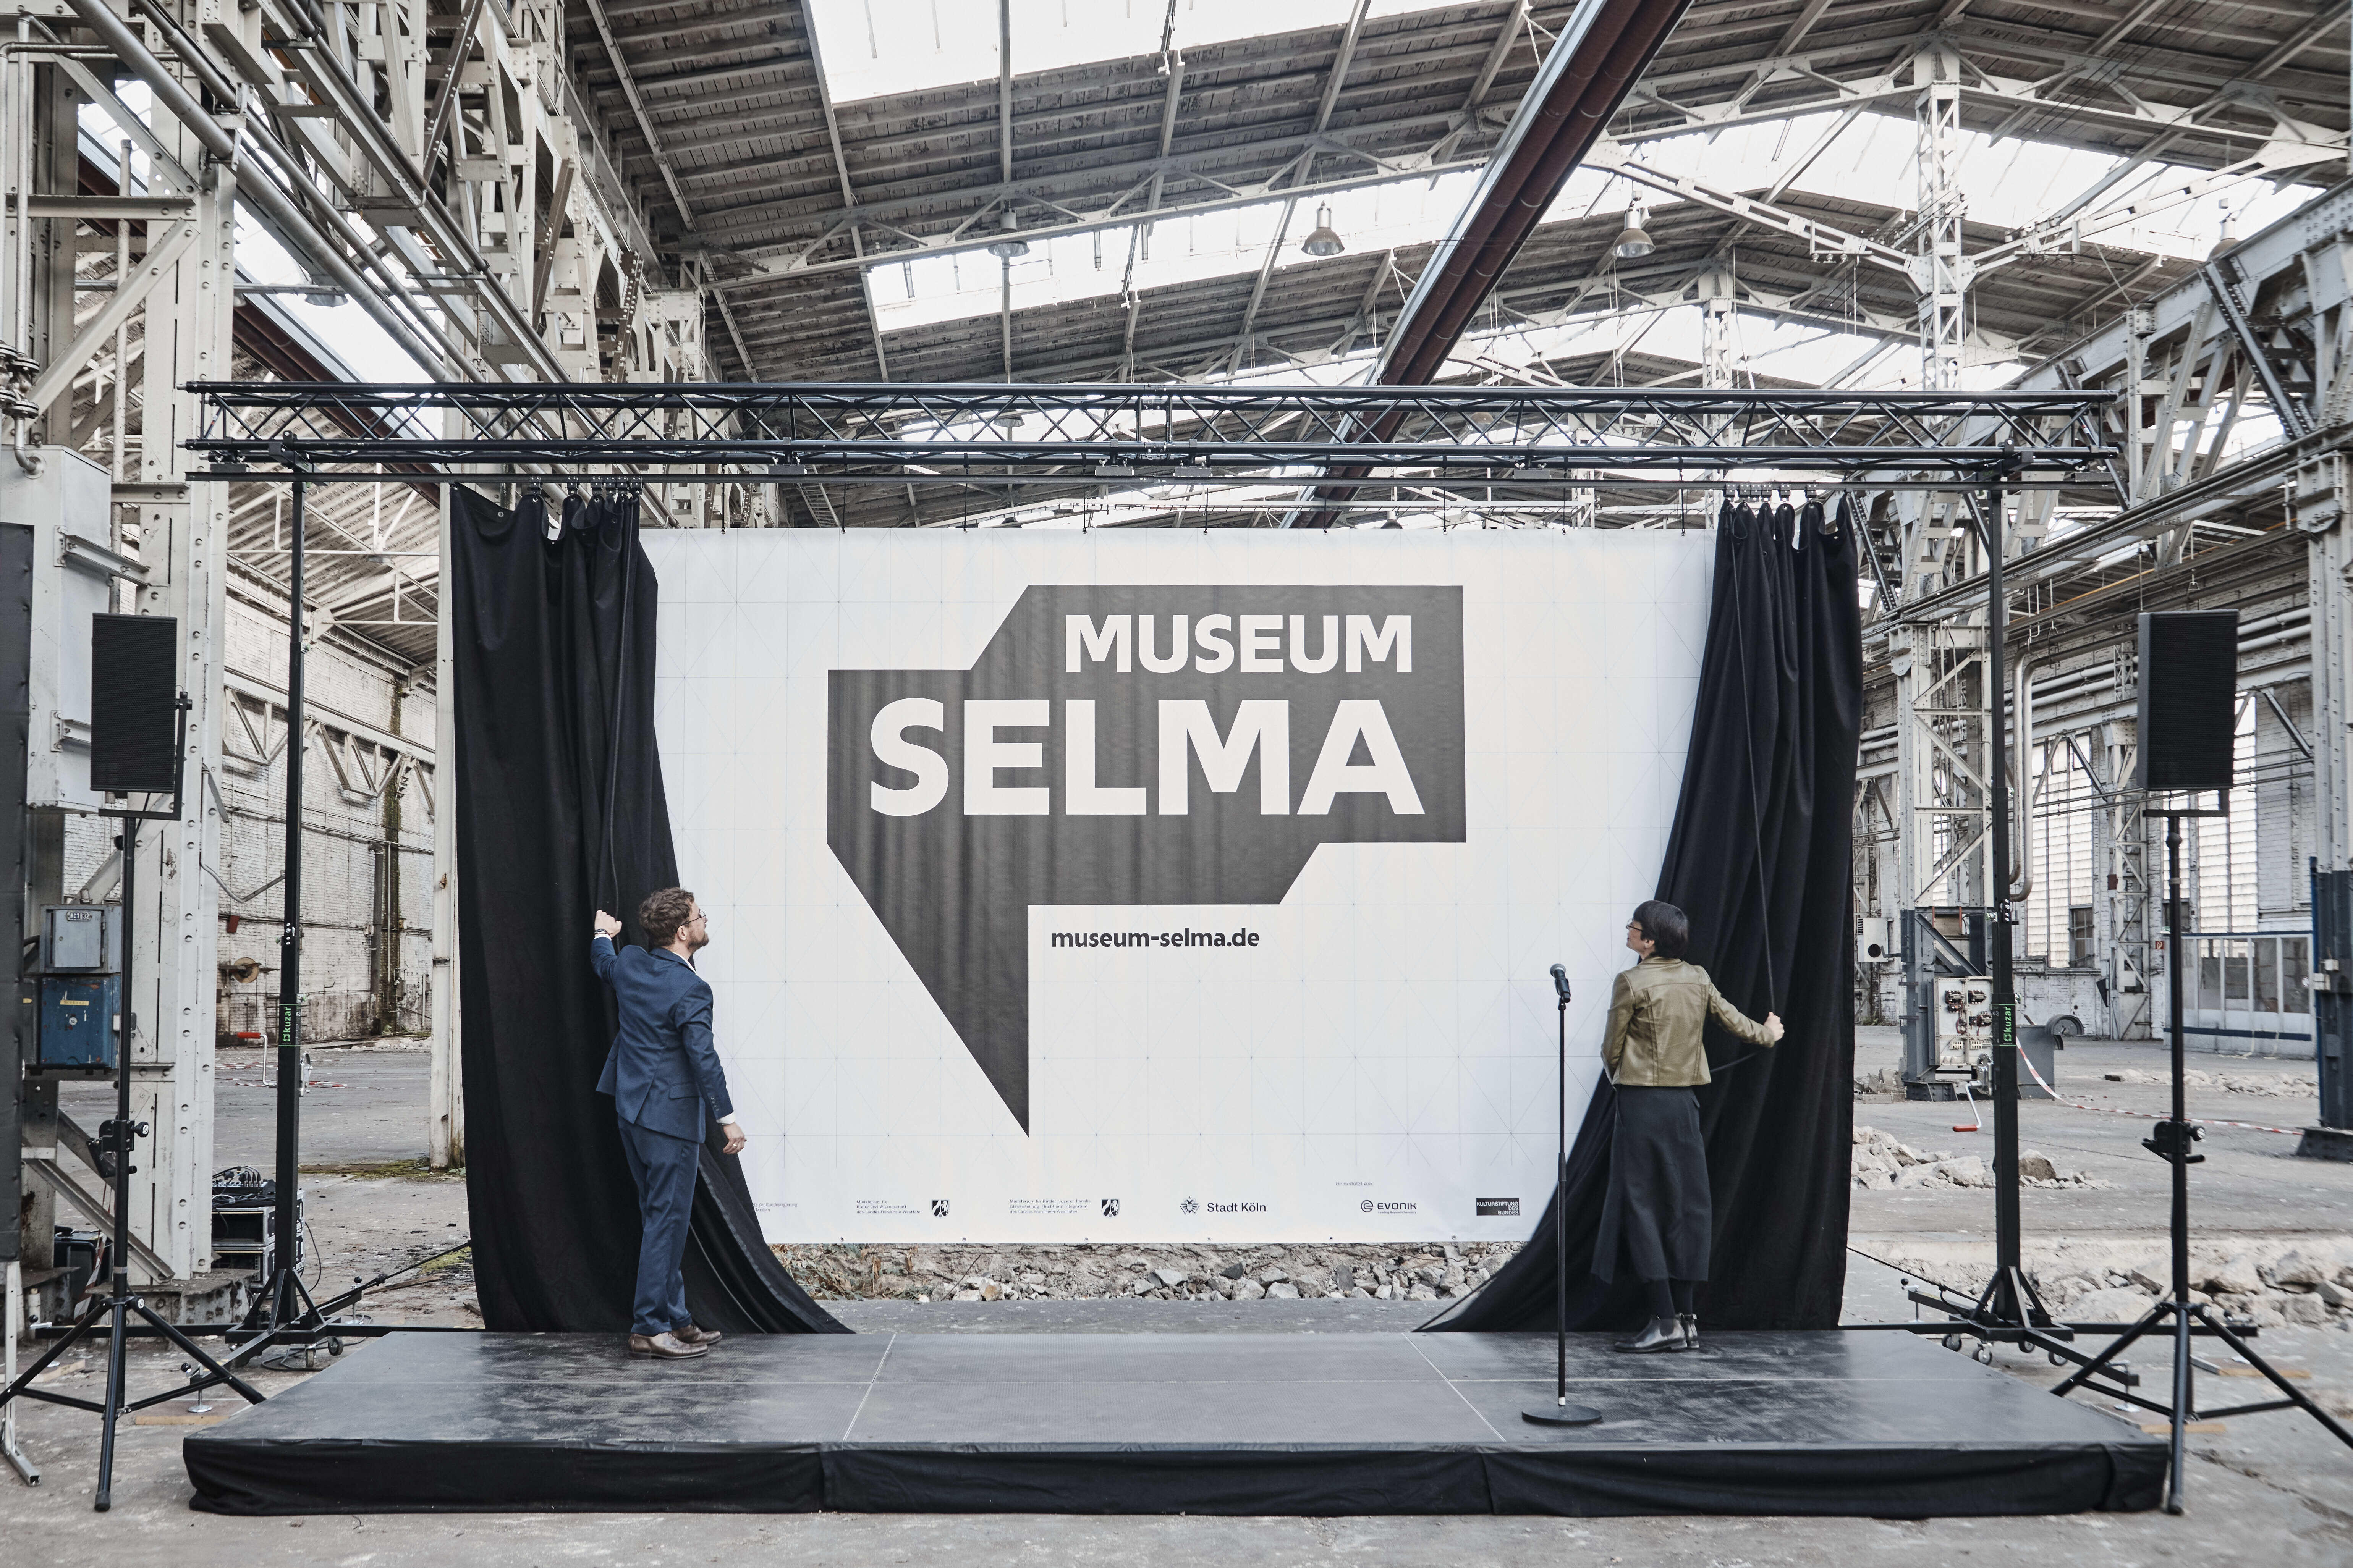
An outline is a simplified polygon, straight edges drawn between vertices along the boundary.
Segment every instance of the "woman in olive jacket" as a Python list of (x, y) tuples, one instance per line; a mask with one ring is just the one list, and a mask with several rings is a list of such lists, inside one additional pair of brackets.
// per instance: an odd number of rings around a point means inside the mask
[(1640, 906), (1628, 924), (1626, 944), (1641, 961), (1617, 976), (1602, 1056), (1618, 1091), (1610, 1173), (1595, 1248), (1595, 1276), (1613, 1279), (1621, 1247), (1646, 1292), (1651, 1317), (1639, 1334), (1616, 1348), (1642, 1353), (1698, 1348), (1692, 1287), (1707, 1277), (1712, 1222), (1709, 1180), (1694, 1087), (1711, 1081), (1702, 1037), (1708, 1016), (1746, 1042), (1768, 1047), (1784, 1035), (1778, 1013), (1758, 1025), (1730, 1005), (1700, 967), (1683, 962), (1690, 929), (1683, 910), (1652, 900)]

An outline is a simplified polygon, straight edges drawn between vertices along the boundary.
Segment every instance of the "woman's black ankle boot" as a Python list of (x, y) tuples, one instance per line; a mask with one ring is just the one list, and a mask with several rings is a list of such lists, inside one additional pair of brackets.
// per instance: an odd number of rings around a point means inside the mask
[(1652, 1316), (1641, 1331), (1631, 1339), (1620, 1342), (1614, 1347), (1619, 1352), (1631, 1353), (1647, 1353), (1678, 1351), (1683, 1347), (1683, 1334), (1675, 1315)]

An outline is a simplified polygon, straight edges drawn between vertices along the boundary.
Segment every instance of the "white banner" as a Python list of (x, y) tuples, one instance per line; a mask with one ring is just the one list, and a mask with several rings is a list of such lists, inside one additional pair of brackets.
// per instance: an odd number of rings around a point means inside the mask
[(1524, 1237), (1550, 1185), (1557, 1113), (1553, 963), (1568, 973), (1571, 1127), (1598, 1080), (1599, 1035), (1630, 909), (1652, 892), (1682, 775), (1706, 619), (1713, 539), (1703, 533), (816, 531), (647, 532), (660, 593), (657, 726), (680, 873), (712, 920), (704, 953), (731, 1089), (751, 1135), (745, 1167), (771, 1241), (1489, 1240)]

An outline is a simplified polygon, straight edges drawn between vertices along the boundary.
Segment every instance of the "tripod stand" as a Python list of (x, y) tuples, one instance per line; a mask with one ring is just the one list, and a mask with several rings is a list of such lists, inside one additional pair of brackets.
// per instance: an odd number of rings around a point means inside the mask
[(303, 1068), (301, 1029), (301, 872), (305, 683), (305, 482), (298, 478), (290, 486), (290, 570), (283, 893), (280, 949), (272, 1268), (239, 1330), (248, 1334), (226, 1358), (230, 1366), (244, 1363), (271, 1345), (291, 1342), (309, 1346), (324, 1338), (340, 1352), (341, 1340), (329, 1338), (327, 1320), (300, 1279), (299, 1133)]
[(1556, 963), (1550, 968), (1557, 997), (1559, 1110), (1554, 1210), (1555, 1219), (1556, 1325), (1556, 1395), (1555, 1404), (1524, 1408), (1523, 1419), (1533, 1424), (1554, 1426), (1587, 1426), (1601, 1421), (1601, 1411), (1567, 1401), (1566, 1355), (1568, 1318), (1566, 1205), (1568, 1193), (1567, 1154), (1567, 1092), (1566, 1065), (1566, 1015), (1572, 994), (1564, 965)]
[[(2209, 1304), (2189, 1300), (2188, 1167), (2205, 1158), (2190, 1151), (2204, 1131), (2187, 1118), (2183, 1024), (2185, 946), (2180, 890), (2180, 822), (2185, 817), (2226, 816), (2226, 811), (2178, 808), (2157, 812), (2167, 819), (2169, 1039), (2172, 1092), (2170, 1119), (2158, 1123), (2143, 1145), (2171, 1164), (2171, 1291), (2105, 1350), (2057, 1385), (2053, 1392), (2064, 1394), (2106, 1369), (2113, 1359), (2137, 1341), (2169, 1325), (2174, 1348), (2171, 1397), (2168, 1406), (2131, 1396), (2132, 1402), (2167, 1415), (2170, 1432), (2170, 1457), (2165, 1508), (2169, 1514), (2184, 1512), (2185, 1427), (2189, 1422), (2295, 1407), (2305, 1410), (2350, 1447), (2353, 1435), (2262, 1358)], [(2282, 1398), (2200, 1412), (2194, 1404), (2191, 1335), (2212, 1333), (2281, 1392)]]
[[(137, 823), (147, 818), (178, 819), (183, 803), (175, 782), (174, 808), (167, 812), (122, 810), (101, 813), (121, 819), (123, 830), (118, 840), (122, 858), (121, 906), (126, 929), (122, 931), (120, 1009), (117, 1016), (116, 1109), (113, 1119), (101, 1124), (96, 1143), (114, 1195), (107, 1293), (90, 1303), (72, 1327), (0, 1394), (0, 1407), (23, 1397), (100, 1414), (102, 1428), (95, 1510), (108, 1512), (119, 1416), (224, 1383), (252, 1404), (265, 1398), (131, 1291), (128, 1273), (132, 1162), (137, 1139), (148, 1133), (148, 1124), (132, 1121), (131, 1088), (134, 1029), (132, 958), (135, 948), (129, 927), (136, 910)], [(185, 1352), (202, 1369), (185, 1384), (134, 1402), (127, 1399), (127, 1328), (133, 1314)], [(104, 1324), (108, 1341), (106, 1389), (103, 1404), (33, 1386), (35, 1380), (75, 1343)], [(175, 756), (184, 756), (188, 697), (181, 694)]]

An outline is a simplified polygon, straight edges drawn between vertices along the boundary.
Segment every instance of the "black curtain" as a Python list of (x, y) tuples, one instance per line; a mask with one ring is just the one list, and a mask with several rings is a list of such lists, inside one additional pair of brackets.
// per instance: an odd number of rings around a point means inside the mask
[[(634, 913), (644, 895), (678, 880), (652, 721), (657, 583), (636, 539), (635, 500), (622, 495), (566, 508), (561, 538), (547, 542), (544, 512), (535, 503), (512, 512), (453, 484), (451, 542), (457, 765), (447, 772), (458, 816), (459, 949), (469, 1198), (478, 1290), (486, 1326), (501, 1331), (625, 1331), (629, 1320), (640, 1225), (610, 1100), (594, 1089), (616, 1027), (612, 995), (588, 964), (593, 911), (603, 906), (630, 924), (623, 942), (642, 942)], [(689, 1305), (699, 1326), (738, 1331), (848, 1331), (803, 1291), (764, 1244), (738, 1160), (722, 1153), (715, 1134), (704, 1150), (684, 1271)]]
[[(1656, 893), (1691, 916), (1691, 957), (1751, 1017), (1778, 1010), (1788, 1031), (1777, 1048), (1758, 1051), (1709, 1026), (1706, 1046), (1715, 1081), (1698, 1091), (1715, 1212), (1711, 1272), (1696, 1300), (1701, 1319), (1722, 1329), (1800, 1329), (1835, 1326), (1841, 1303), (1850, 1189), (1852, 1054), (1851, 892), (1852, 811), (1862, 708), (1857, 522), (1843, 499), (1832, 519), (1820, 506), (1725, 507), (1717, 531), (1714, 595), (1683, 784)], [(1621, 1266), (1608, 1285), (1592, 1278), (1594, 1237), (1608, 1179), (1615, 1091), (1605, 1079), (1590, 1101), (1570, 1152), (1566, 1189), (1571, 1329), (1630, 1328), (1646, 1316), (1639, 1282)], [(1437, 1331), (1550, 1330), (1556, 1321), (1555, 1215), (1549, 1205), (1527, 1244), (1484, 1288), (1427, 1325)]]

